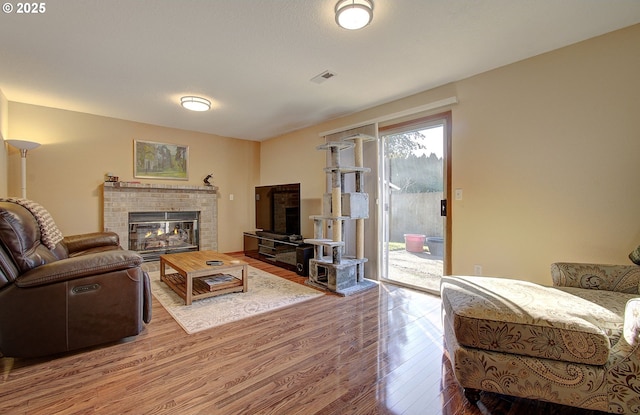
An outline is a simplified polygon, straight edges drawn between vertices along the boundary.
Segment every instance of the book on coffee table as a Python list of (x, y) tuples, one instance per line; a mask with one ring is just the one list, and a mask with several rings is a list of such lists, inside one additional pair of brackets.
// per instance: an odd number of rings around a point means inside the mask
[(214, 290), (218, 286), (226, 283), (233, 282), (238, 279), (232, 275), (228, 274), (213, 274), (215, 275), (199, 278), (198, 280), (205, 284), (210, 290)]

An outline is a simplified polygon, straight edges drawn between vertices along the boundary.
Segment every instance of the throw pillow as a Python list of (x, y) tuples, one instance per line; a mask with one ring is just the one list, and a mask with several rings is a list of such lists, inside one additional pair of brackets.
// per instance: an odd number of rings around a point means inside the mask
[(640, 247), (639, 245), (636, 249), (629, 254), (629, 257), (633, 263), (640, 265)]
[(50, 214), (43, 206), (29, 199), (15, 198), (6, 198), (1, 200), (18, 204), (26, 208), (35, 218), (40, 229), (41, 237), (41, 241), (47, 248), (51, 250), (55, 249), (56, 245), (63, 240), (63, 236)]

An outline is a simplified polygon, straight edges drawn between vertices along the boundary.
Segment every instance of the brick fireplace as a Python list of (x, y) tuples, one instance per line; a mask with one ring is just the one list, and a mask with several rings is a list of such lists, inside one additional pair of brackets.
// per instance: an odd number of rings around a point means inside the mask
[(131, 183), (123, 182), (105, 182), (103, 189), (103, 224), (105, 231), (113, 231), (119, 235), (121, 245), (126, 249), (129, 245), (129, 213), (136, 212), (149, 212), (158, 211), (171, 212), (194, 211), (199, 212), (199, 244), (200, 250), (217, 250), (218, 246), (217, 235), (217, 188), (212, 186), (172, 185)]

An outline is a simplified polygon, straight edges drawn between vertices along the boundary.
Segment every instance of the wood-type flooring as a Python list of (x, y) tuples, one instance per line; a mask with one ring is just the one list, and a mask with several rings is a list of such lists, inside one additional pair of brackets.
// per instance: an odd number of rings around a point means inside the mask
[[(188, 336), (154, 298), (152, 323), (140, 335), (117, 343), (53, 357), (37, 359), (0, 358), (0, 414), (22, 415), (85, 414), (278, 414), (359, 414), (419, 415), (536, 414), (596, 414), (596, 412), (484, 393), (478, 407), (469, 405), (452, 376), (449, 362), (443, 355), (439, 297), (381, 283), (378, 288), (347, 297), (330, 294), (303, 303), (194, 334)], [(305, 280), (297, 274), (233, 253), (253, 266), (302, 284)]]

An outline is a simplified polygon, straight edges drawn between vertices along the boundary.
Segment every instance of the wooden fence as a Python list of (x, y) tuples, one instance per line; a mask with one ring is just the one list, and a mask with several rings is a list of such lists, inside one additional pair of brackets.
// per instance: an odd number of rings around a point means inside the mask
[(443, 192), (415, 193), (406, 193), (392, 192), (390, 200), (390, 233), (389, 238), (391, 242), (404, 242), (404, 234), (421, 234), (427, 237), (442, 237), (444, 229), (443, 219), (440, 215), (440, 203), (443, 198)]

